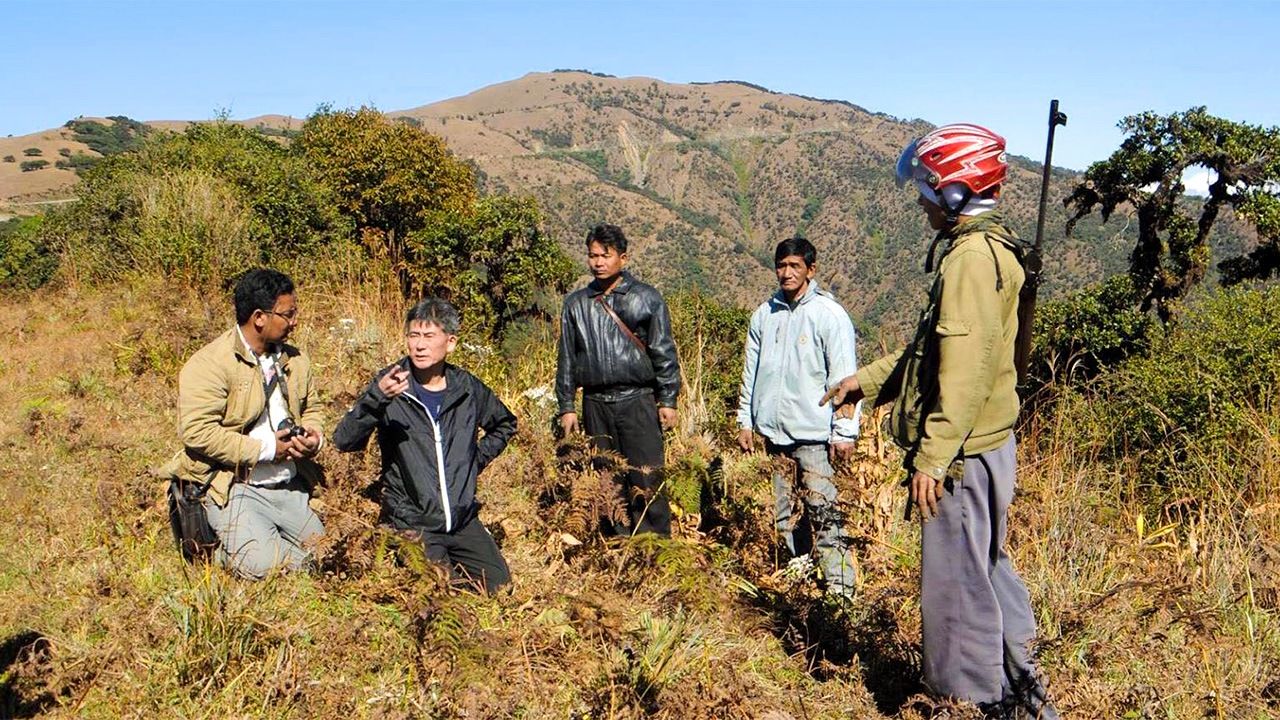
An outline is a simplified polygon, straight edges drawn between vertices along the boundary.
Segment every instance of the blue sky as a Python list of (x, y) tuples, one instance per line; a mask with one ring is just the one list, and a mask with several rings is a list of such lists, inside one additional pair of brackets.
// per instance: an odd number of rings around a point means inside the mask
[(1272, 48), (1280, 23), (1280, 2), (1086, 1), (956, 2), (649, 2), (270, 2), (77, 2), (0, 0), (0, 24), (7, 29), (0, 51), (0, 135), (29, 133), (56, 126), (78, 115), (125, 115), (139, 119), (208, 119), (225, 108), (234, 118), (279, 112), (303, 117), (324, 101), (342, 107), (369, 103), (389, 111), (424, 105), (535, 71), (574, 68), (677, 82), (741, 79), (779, 91), (851, 101), (874, 111), (935, 122), (971, 121), (987, 125), (1006, 136), (1013, 153), (1042, 158), (1048, 99), (1058, 96), (1071, 121), (1058, 137), (1054, 163), (1079, 169), (1107, 156), (1122, 140), (1115, 124), (1122, 116), (1147, 109), (1168, 113), (1204, 103), (1216, 115), (1263, 125), (1280, 125), (1280, 60)]

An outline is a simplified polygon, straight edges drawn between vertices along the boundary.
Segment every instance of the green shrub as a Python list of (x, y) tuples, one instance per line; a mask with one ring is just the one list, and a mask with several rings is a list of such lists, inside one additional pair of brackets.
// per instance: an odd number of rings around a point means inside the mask
[(8, 155), (4, 156), (3, 161), (7, 163), (12, 163), (16, 161), (16, 158), (12, 155)]
[(225, 121), (190, 125), (183, 134), (152, 142), (138, 155), (140, 164), (150, 172), (162, 173), (171, 167), (207, 173), (230, 183), (240, 202), (253, 212), (263, 233), (263, 253), (272, 259), (284, 254), (309, 254), (322, 252), (322, 248), (336, 237), (347, 236), (352, 232), (351, 224), (343, 220), (334, 204), (334, 193), (322, 183), (304, 159), (258, 132)]
[[(478, 197), (471, 167), (454, 157), (441, 138), (368, 109), (340, 112), (323, 110), (310, 118), (294, 142), (286, 146), (254, 130), (224, 122), (194, 124), (181, 134), (152, 133), (134, 150), (93, 159), (77, 153), (67, 165), (90, 164), (77, 191), (80, 199), (52, 214), (40, 234), (45, 245), (56, 249), (68, 278), (90, 282), (113, 281), (138, 273), (184, 279), (200, 287), (216, 286), (249, 266), (266, 264), (313, 276), (317, 273), (348, 278), (376, 267), (395, 272), (407, 297), (426, 291), (445, 293), (459, 304), (471, 329), (496, 338), (508, 324), (528, 315), (549, 314), (542, 295), (562, 291), (573, 270), (555, 240), (538, 231), (541, 217), (534, 200), (504, 196)], [(113, 127), (134, 128), (125, 117), (110, 127), (82, 120), (71, 123), (78, 132), (100, 134)]]
[(23, 149), (23, 156), (33, 157), (42, 156), (42, 150), (35, 147)]
[(1092, 378), (1105, 369), (1116, 365), (1131, 355), (1140, 353), (1146, 349), (1153, 322), (1151, 316), (1138, 310), (1140, 298), (1128, 274), (1114, 276), (1063, 299), (1044, 303), (1038, 306), (1035, 321), (1035, 332), (1030, 372), (1035, 386), (1052, 382), (1076, 382)]
[(0, 288), (34, 289), (45, 284), (53, 277), (58, 265), (57, 256), (49, 246), (43, 242), (39, 232), (44, 218), (37, 216), (21, 219), (14, 219), (0, 225)]
[(693, 407), (705, 411), (706, 417), (696, 419), (705, 423), (705, 427), (715, 432), (726, 433), (732, 429), (742, 371), (744, 342), (752, 310), (719, 303), (705, 294), (690, 291), (669, 293), (666, 298), (671, 312), (673, 336), (680, 356), (684, 387), (681, 392)]
[(24, 161), (20, 164), (21, 172), (27, 172), (38, 171), (49, 165), (49, 161), (41, 159), (41, 160)]
[[(1103, 450), (1114, 459), (1135, 458), (1147, 478), (1168, 486), (1170, 479), (1195, 471), (1187, 463), (1191, 457), (1232, 456), (1234, 448), (1254, 437), (1257, 412), (1267, 410), (1280, 388), (1280, 287), (1236, 288), (1212, 292), (1187, 305), (1177, 323), (1164, 333), (1154, 334), (1148, 353), (1130, 358), (1115, 371), (1102, 375), (1096, 384), (1095, 421), (1101, 432)], [(1249, 481), (1243, 468), (1237, 481)]]
[(530, 130), (530, 135), (541, 142), (549, 148), (567, 148), (572, 146), (573, 142), (572, 134), (568, 130), (554, 127), (550, 129), (543, 129), (539, 128)]
[(77, 152), (68, 156), (66, 160), (60, 160), (55, 163), (56, 167), (62, 169), (70, 169), (78, 173), (86, 170), (97, 164), (99, 158), (83, 152)]
[(107, 162), (92, 171), (80, 189), (81, 201), (52, 216), (46, 233), (63, 253), (65, 267), (74, 277), (91, 281), (120, 279), (136, 272), (184, 279), (200, 286), (218, 282), (263, 261), (266, 231), (261, 220), (241, 202), (231, 184), (202, 171), (174, 170), (161, 174), (144, 173), (124, 163)]
[(510, 324), (536, 314), (550, 315), (557, 300), (545, 296), (546, 292), (562, 293), (573, 276), (573, 265), (554, 238), (540, 231), (541, 217), (535, 199), (495, 196), (481, 198), (467, 215), (440, 210), (429, 218), (425, 227), (410, 234), (405, 246), (412, 297), (428, 293), (450, 297), (462, 312), (468, 330), (482, 336), (500, 338)]
[(153, 134), (153, 130), (145, 124), (124, 116), (114, 116), (107, 118), (113, 122), (109, 125), (100, 122), (88, 120), (71, 120), (65, 126), (72, 130), (74, 139), (87, 145), (91, 150), (105, 156), (128, 152), (141, 148), (146, 138)]

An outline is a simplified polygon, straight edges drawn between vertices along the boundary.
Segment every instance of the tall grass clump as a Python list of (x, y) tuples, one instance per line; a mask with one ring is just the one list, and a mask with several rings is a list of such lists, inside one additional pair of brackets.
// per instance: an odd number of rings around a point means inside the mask
[[(114, 174), (103, 184), (89, 187), (90, 205), (73, 209), (68, 216), (56, 216), (49, 225), (62, 250), (64, 268), (71, 277), (85, 282), (120, 281), (131, 275), (170, 277), (201, 286), (212, 279), (215, 283), (261, 261), (260, 227), (226, 182), (202, 172), (181, 171), (158, 176), (131, 172)], [(84, 215), (100, 211), (104, 222), (87, 221)]]

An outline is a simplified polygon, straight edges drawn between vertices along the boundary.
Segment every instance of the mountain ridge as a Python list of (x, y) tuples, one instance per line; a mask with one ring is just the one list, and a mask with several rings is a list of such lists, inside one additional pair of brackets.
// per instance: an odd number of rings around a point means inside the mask
[[(819, 249), (819, 279), (842, 300), (860, 326), (905, 330), (914, 315), (914, 303), (927, 281), (920, 266), (930, 235), (910, 192), (895, 187), (891, 171), (901, 147), (934, 126), (922, 119), (904, 120), (844, 101), (781, 93), (740, 79), (682, 84), (641, 76), (617, 78), (589, 71), (533, 72), (445, 100), (385, 114), (442, 136), (456, 154), (472, 162), (485, 190), (533, 195), (544, 212), (545, 226), (575, 259), (582, 257), (581, 240), (592, 225), (606, 221), (621, 225), (633, 241), (632, 264), (637, 273), (664, 288), (694, 288), (739, 305), (754, 305), (773, 290), (772, 248), (778, 241), (803, 232)], [(1092, 217), (1081, 224), (1070, 239), (1062, 235), (1067, 215), (1060, 202), (1082, 174), (1056, 166), (1052, 171), (1046, 243), (1048, 295), (1056, 295), (1125, 269), (1133, 239), (1123, 221), (1105, 229)], [(1041, 163), (1012, 155), (1002, 205), (1015, 228), (1028, 235), (1034, 227)], [(302, 120), (282, 115), (266, 115), (235, 122), (276, 135), (301, 126)], [(54, 176), (65, 185), (45, 184), (37, 194), (41, 199), (66, 192), (76, 179), (70, 171), (48, 168), (22, 176)], [(0, 200), (14, 200), (14, 166), (0, 164)], [(62, 129), (45, 132), (42, 144), (79, 150)], [(186, 121), (154, 121), (153, 128), (181, 129)], [(21, 137), (0, 142), (0, 155), (24, 143)]]

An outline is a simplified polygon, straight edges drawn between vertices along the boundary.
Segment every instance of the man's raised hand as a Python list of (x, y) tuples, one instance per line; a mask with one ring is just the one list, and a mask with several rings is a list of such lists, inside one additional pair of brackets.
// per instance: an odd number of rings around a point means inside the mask
[(386, 373), (381, 377), (378, 383), (378, 387), (381, 392), (389, 398), (393, 398), (407, 391), (409, 384), (409, 371), (398, 365), (395, 365)]
[(856, 375), (850, 375), (829, 389), (822, 398), (819, 405), (825, 405), (830, 401), (838, 418), (849, 418), (855, 416), (857, 404), (864, 396)]

